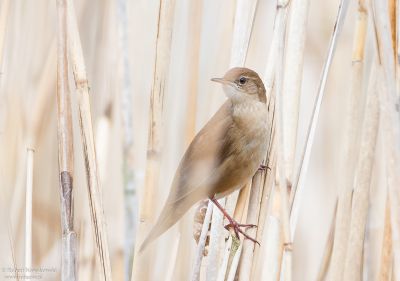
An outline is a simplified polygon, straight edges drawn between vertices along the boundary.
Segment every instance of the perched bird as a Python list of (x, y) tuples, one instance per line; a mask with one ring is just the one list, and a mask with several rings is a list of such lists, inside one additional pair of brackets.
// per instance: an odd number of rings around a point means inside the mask
[(226, 227), (233, 227), (237, 237), (239, 232), (252, 241), (257, 242), (246, 234), (240, 227), (248, 227), (254, 225), (243, 225), (236, 222), (223, 208), (217, 200), (244, 186), (249, 181), (259, 168), (262, 161), (266, 155), (269, 137), (267, 99), (264, 85), (257, 73), (247, 68), (237, 68), (230, 69), (222, 78), (214, 78), (210, 80), (222, 84), (228, 99), (195, 137), (186, 151), (177, 169), (168, 198), (155, 225), (142, 244), (140, 252), (151, 242), (162, 234), (172, 226), (197, 202), (209, 197), (230, 221)]

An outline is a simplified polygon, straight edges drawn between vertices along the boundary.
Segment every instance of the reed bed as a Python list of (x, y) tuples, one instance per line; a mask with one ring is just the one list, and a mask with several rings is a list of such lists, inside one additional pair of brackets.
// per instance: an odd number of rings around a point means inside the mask
[[(400, 4), (398, 0), (319, 1), (315, 0), (159, 1), (96, 1), (50, 0), (35, 2), (1, 0), (0, 5), (0, 215), (2, 226), (0, 233), (0, 280), (39, 278), (43, 280), (191, 280), (195, 281), (298, 280), (400, 280), (400, 95)], [(219, 201), (238, 222), (258, 225), (247, 231), (260, 245), (224, 229), (227, 222), (218, 208), (206, 200), (194, 207), (174, 226), (141, 253), (139, 246), (154, 223), (168, 194), (174, 173), (184, 152), (195, 135), (226, 99), (220, 86), (210, 82), (210, 78), (220, 77), (233, 66), (244, 66), (256, 70), (264, 80), (268, 101), (268, 152), (263, 163), (268, 169), (258, 171), (244, 187)]]

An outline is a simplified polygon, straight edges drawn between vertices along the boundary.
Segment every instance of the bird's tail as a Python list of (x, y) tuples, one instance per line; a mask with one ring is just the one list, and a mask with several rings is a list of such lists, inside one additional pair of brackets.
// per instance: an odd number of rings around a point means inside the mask
[(171, 227), (181, 218), (192, 205), (190, 201), (190, 203), (186, 200), (182, 200), (181, 203), (175, 201), (174, 204), (167, 203), (164, 207), (156, 223), (151, 230), (144, 241), (142, 243), (138, 252), (142, 252), (147, 246)]

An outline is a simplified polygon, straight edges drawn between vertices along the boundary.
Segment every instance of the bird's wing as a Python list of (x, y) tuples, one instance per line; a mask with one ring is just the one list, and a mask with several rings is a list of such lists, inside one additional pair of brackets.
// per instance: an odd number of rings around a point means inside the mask
[(184, 155), (176, 172), (167, 203), (173, 203), (185, 197), (199, 189), (204, 189), (205, 194), (208, 192), (207, 187), (211, 188), (218, 180), (218, 172), (222, 167), (224, 162), (229, 156), (231, 146), (227, 137), (226, 137), (233, 124), (231, 109), (231, 102), (228, 100), (218, 111), (195, 137), (189, 146)]
[(211, 192), (222, 176), (226, 173), (225, 168), (230, 152), (230, 145), (227, 141), (226, 135), (229, 131), (233, 124), (231, 109), (231, 103), (228, 99), (217, 112), (196, 136), (186, 151), (181, 161), (174, 178), (170, 193), (157, 222), (143, 243), (140, 250), (142, 251), (148, 244), (159, 236), (179, 220), (186, 211), (194, 204), (200, 200), (209, 196), (212, 196)]

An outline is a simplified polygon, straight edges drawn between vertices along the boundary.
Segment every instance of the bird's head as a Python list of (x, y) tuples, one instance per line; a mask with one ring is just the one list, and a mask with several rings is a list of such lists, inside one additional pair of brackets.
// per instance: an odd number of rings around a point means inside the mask
[(229, 98), (238, 99), (246, 99), (244, 100), (250, 99), (265, 103), (266, 103), (266, 93), (264, 85), (261, 79), (257, 73), (251, 69), (239, 67), (231, 68), (222, 78), (214, 78), (210, 80), (223, 84), (224, 90)]

